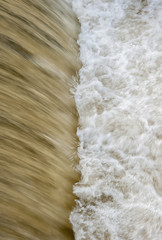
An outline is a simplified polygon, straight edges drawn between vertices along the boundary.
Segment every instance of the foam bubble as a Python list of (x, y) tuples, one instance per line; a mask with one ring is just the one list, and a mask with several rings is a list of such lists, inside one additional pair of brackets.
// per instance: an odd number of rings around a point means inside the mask
[(158, 0), (141, 1), (137, 0), (74, 0), (72, 4), (81, 24), (81, 31), (78, 42), (80, 46), (80, 56), (83, 66), (80, 72), (80, 85), (76, 88), (75, 98), (79, 116), (79, 125), (77, 133), (80, 141), (78, 152), (80, 159), (79, 169), (82, 175), (81, 181), (74, 186), (74, 192), (78, 197), (77, 204), (70, 217), (77, 240), (105, 239), (110, 240), (125, 240), (129, 239), (136, 240), (162, 240), (162, 107), (162, 68), (161, 64), (162, 54), (161, 48), (162, 36), (162, 2)]

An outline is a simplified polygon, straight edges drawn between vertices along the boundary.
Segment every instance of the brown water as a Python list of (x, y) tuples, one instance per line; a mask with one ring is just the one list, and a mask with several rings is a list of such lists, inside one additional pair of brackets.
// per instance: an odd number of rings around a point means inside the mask
[(77, 181), (79, 177), (74, 168), (77, 159), (76, 154), (76, 148), (77, 142), (75, 136), (77, 124), (77, 119), (74, 101), (69, 91), (73, 83), (71, 78), (79, 68), (78, 55), (78, 50), (76, 42), (79, 26), (70, 8), (64, 1), (50, 0), (0, 0), (0, 97), (0, 173), (0, 239), (6, 240), (25, 239), (54, 240), (73, 239), (73, 235), (68, 218), (74, 202), (74, 197), (72, 194), (72, 185)]

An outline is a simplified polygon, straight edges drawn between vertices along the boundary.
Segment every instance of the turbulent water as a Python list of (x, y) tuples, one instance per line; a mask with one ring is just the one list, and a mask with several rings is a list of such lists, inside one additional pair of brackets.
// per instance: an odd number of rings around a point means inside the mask
[(81, 31), (78, 42), (80, 46), (80, 56), (83, 66), (80, 72), (80, 84), (76, 87), (75, 98), (79, 116), (79, 125), (77, 133), (80, 141), (78, 152), (80, 160), (79, 169), (82, 175), (81, 181), (74, 186), (74, 192), (78, 198), (76, 206), (70, 217), (75, 233), (76, 240), (162, 240), (162, 234), (162, 65), (162, 0), (150, 0), (146, 1), (134, 0), (73, 0), (72, 4), (81, 24)]

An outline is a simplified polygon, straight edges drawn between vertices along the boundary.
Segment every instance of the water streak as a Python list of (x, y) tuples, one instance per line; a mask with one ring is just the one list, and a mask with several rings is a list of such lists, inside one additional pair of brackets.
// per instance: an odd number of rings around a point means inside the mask
[(69, 215), (74, 203), (74, 197), (72, 194), (72, 185), (78, 180), (79, 176), (74, 170), (74, 166), (76, 163), (76, 140), (75, 135), (77, 124), (77, 119), (74, 100), (69, 90), (74, 83), (72, 77), (76, 72), (79, 67), (78, 54), (78, 48), (76, 42), (79, 26), (78, 22), (68, 4), (63, 1), (55, 0), (0, 0), (0, 121), (0, 214), (0, 240), (22, 240), (26, 239), (31, 240), (62, 240), (73, 239), (73, 234), (69, 220)]

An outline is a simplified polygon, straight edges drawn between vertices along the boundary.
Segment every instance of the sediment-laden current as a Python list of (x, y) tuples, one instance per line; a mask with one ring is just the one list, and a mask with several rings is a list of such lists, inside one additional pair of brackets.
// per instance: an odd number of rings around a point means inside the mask
[(79, 68), (78, 53), (78, 48), (76, 42), (79, 26), (77, 20), (68, 4), (61, 0), (0, 0), (0, 240), (64, 240), (73, 239), (73, 234), (69, 220), (69, 215), (74, 203), (74, 197), (72, 193), (72, 186), (78, 180), (79, 176), (74, 170), (76, 159), (76, 134), (77, 121), (75, 105), (70, 89), (73, 85), (72, 77)]
[(71, 220), (75, 233), (76, 240), (162, 240), (162, 234), (162, 0), (73, 0), (72, 4), (81, 24), (81, 31), (78, 42), (80, 46), (80, 56), (83, 66), (80, 72), (80, 84), (76, 87), (75, 98), (79, 116), (79, 125), (77, 133), (80, 141), (78, 152), (80, 160), (79, 168), (82, 175), (81, 181), (74, 186), (74, 191), (78, 198), (76, 207), (71, 214)]

